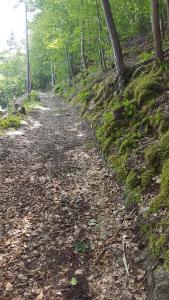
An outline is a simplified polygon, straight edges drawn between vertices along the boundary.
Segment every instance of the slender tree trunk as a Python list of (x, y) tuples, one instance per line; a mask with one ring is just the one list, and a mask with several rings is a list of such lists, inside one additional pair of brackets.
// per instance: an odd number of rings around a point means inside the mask
[(85, 42), (84, 33), (83, 26), (81, 26), (81, 62), (82, 68), (83, 70), (87, 69), (86, 52), (85, 54)]
[(155, 57), (155, 61), (157, 68), (164, 60), (164, 58), (162, 46), (162, 41), (160, 27), (159, 9), (159, 0), (151, 0), (152, 18), (152, 27), (154, 43)]
[(167, 14), (167, 28), (169, 32), (169, 0), (166, 0)]
[(55, 75), (54, 64), (52, 60), (51, 62), (51, 77), (52, 87), (56, 86), (55, 85)]
[(160, 22), (160, 24), (161, 36), (164, 41), (165, 38), (165, 27), (163, 13), (161, 13)]
[(104, 49), (102, 45), (102, 37), (101, 39), (102, 28), (100, 16), (99, 9), (98, 0), (96, 0), (96, 4), (97, 18), (98, 24), (99, 36), (98, 40), (99, 46), (100, 64), (101, 64), (102, 71), (105, 71), (106, 69), (105, 53)]
[(112, 46), (114, 54), (116, 71), (119, 78), (119, 86), (120, 88), (124, 85), (126, 80), (125, 77), (126, 67), (124, 63), (123, 58), (122, 50), (120, 42), (119, 37), (114, 20), (110, 5), (109, 0), (102, 0), (105, 17), (109, 33)]
[(30, 63), (29, 46), (29, 40), (28, 23), (28, 15), (27, 6), (27, 2), (26, 0), (24, 1), (25, 7), (25, 18), (26, 34), (26, 93), (30, 93), (31, 91), (31, 82), (30, 67)]

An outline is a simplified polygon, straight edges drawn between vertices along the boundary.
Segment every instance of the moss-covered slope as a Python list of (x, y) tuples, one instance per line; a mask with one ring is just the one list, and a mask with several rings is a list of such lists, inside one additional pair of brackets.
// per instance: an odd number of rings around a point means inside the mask
[(73, 104), (80, 104), (83, 116), (89, 121), (94, 129), (102, 151), (109, 164), (117, 174), (117, 179), (124, 184), (125, 190), (126, 207), (131, 210), (133, 205), (139, 207), (141, 216), (144, 220), (144, 231), (147, 238), (152, 255), (158, 256), (162, 254), (165, 266), (169, 266), (169, 231), (167, 227), (169, 223), (169, 116), (165, 107), (169, 106), (167, 95), (169, 76), (168, 71), (166, 67), (157, 71), (153, 69), (153, 66), (149, 65), (140, 70), (136, 70), (129, 84), (119, 93), (116, 92), (116, 83), (111, 70), (105, 74), (101, 74), (96, 70), (91, 70), (78, 76), (75, 80), (74, 85), (66, 92), (66, 96)]

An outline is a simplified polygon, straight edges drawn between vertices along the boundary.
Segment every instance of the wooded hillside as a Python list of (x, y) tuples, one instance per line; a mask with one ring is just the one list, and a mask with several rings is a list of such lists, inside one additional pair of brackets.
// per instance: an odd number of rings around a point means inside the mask
[[(0, 62), (0, 104), (10, 103), (12, 96), (19, 97), (26, 91), (28, 98), (36, 94), (36, 102), (39, 98), (34, 90), (54, 92), (57, 96), (56, 101), (61, 98), (67, 103), (80, 109), (81, 115), (92, 128), (100, 150), (102, 157), (116, 178), (117, 184), (120, 188), (121, 205), (124, 205), (126, 214), (122, 221), (131, 222), (131, 230), (137, 238), (138, 244), (138, 252), (142, 253), (143, 259), (138, 264), (140, 268), (144, 268), (145, 272), (141, 277), (131, 275), (125, 256), (127, 247), (127, 254), (129, 259), (129, 249), (133, 252), (124, 237), (122, 253), (123, 265), (126, 275), (126, 285), (133, 280), (139, 284), (137, 298), (134, 290), (133, 294), (135, 298), (113, 298), (117, 299), (145, 299), (142, 294), (143, 288), (149, 300), (169, 300), (169, 282), (168, 278), (169, 262), (169, 114), (169, 0), (41, 0), (25, 0), (26, 32), (26, 54), (16, 45), (14, 35), (9, 41), (9, 47), (6, 52), (1, 53)], [(95, 259), (95, 265), (108, 252), (107, 247), (113, 244), (116, 238), (116, 234), (110, 244), (106, 242)], [(77, 279), (75, 275), (71, 282), (72, 287), (77, 285)], [(100, 299), (91, 294), (89, 298), (82, 299)], [(89, 252), (81, 248), (79, 252)], [(82, 300), (72, 296), (70, 299)], [(92, 143), (88, 143), (89, 148), (93, 147)], [(117, 238), (121, 229), (117, 230)], [(29, 15), (33, 15), (30, 22)], [(111, 209), (108, 205), (110, 214)]]

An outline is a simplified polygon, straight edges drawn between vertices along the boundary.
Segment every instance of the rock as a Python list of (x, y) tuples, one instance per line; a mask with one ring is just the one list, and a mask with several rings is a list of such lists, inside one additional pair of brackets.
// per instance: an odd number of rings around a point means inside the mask
[[(150, 288), (151, 286), (148, 298), (150, 300), (168, 300), (169, 298), (169, 270), (168, 272), (163, 270), (162, 268), (161, 268), (154, 272), (154, 273), (149, 280), (149, 282), (148, 284)], [(151, 292), (152, 288), (153, 285), (153, 292)]]
[(26, 115), (26, 110), (24, 106), (22, 106), (19, 110), (20, 113)]

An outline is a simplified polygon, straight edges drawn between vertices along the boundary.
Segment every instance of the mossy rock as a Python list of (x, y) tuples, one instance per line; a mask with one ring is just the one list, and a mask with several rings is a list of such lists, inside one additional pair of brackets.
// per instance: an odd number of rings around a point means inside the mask
[(165, 135), (163, 135), (159, 142), (157, 142), (148, 148), (145, 153), (145, 159), (148, 167), (155, 170), (156, 171), (160, 171), (164, 162), (169, 158), (169, 131), (167, 131)]
[(135, 79), (129, 84), (124, 93), (124, 96), (129, 99), (133, 99), (137, 100), (139, 106), (140, 106), (148, 100), (154, 96), (157, 96), (163, 89), (163, 84), (161, 78), (159, 77), (159, 73), (158, 75), (151, 72), (151, 73), (146, 74), (142, 75)]
[(161, 180), (160, 191), (159, 195), (152, 199), (149, 211), (152, 213), (153, 212), (157, 212), (161, 209), (169, 208), (169, 158), (164, 164), (162, 170)]
[(130, 172), (126, 179), (126, 186), (128, 189), (132, 189), (138, 186), (139, 184), (139, 179), (137, 174), (136, 171), (133, 170), (131, 171)]

